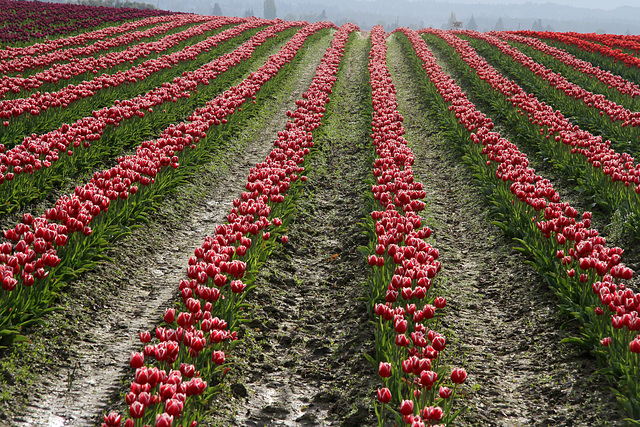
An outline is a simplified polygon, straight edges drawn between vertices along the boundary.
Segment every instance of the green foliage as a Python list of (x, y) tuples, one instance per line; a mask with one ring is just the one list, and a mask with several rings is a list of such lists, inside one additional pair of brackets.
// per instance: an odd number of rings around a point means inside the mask
[(118, 0), (68, 0), (68, 3), (72, 4), (76, 4), (88, 6), (92, 6), (115, 7), (122, 8), (145, 9), (150, 9), (155, 10), (156, 8), (153, 4), (133, 1), (127, 0), (124, 1)]

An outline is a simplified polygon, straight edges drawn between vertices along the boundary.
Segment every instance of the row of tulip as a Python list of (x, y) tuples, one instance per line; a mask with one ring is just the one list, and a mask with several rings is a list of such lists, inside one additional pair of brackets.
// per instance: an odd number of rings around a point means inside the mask
[(450, 76), (444, 73), (424, 41), (413, 30), (401, 29), (408, 39), (428, 78), (427, 90), (443, 126), (447, 127), (453, 143), (470, 159), (480, 178), (493, 190), (492, 198), (500, 210), (500, 225), (522, 244), (522, 250), (532, 256), (539, 271), (554, 289), (565, 309), (583, 323), (583, 337), (572, 341), (581, 342), (597, 354), (610, 376), (617, 384), (619, 400), (635, 420), (640, 419), (640, 393), (635, 377), (638, 371), (640, 345), (638, 312), (640, 308), (640, 295), (625, 286), (625, 280), (632, 279), (633, 271), (621, 263), (622, 249), (608, 246), (605, 239), (591, 226), (591, 213), (585, 212), (581, 215), (568, 203), (560, 201), (560, 196), (549, 181), (540, 176), (530, 167), (528, 158), (512, 143), (495, 131), (492, 120), (478, 109)]
[[(181, 180), (184, 168), (178, 170), (179, 162), (197, 162), (207, 155), (202, 143), (211, 127), (227, 123), (227, 118), (242, 106), (249, 99), (253, 99), (265, 83), (277, 76), (282, 67), (293, 60), (297, 52), (309, 37), (324, 28), (330, 27), (329, 22), (304, 26), (277, 54), (273, 55), (257, 70), (239, 84), (219, 95), (189, 116), (189, 122), (169, 126), (157, 140), (144, 142), (136, 149), (136, 154), (118, 157), (116, 167), (96, 173), (88, 184), (76, 187), (74, 195), (62, 197), (39, 218), (25, 213), (20, 224), (3, 232), (7, 241), (0, 246), (0, 275), (3, 289), (0, 307), (1, 334), (10, 338), (18, 333), (20, 326), (38, 319), (42, 311), (46, 310), (56, 290), (71, 276), (92, 266), (99, 252), (113, 234), (122, 233), (118, 224), (140, 220), (153, 205), (155, 199), (161, 197), (167, 189)], [(213, 136), (208, 144), (215, 146), (222, 142)]]
[[(214, 390), (207, 384), (219, 374), (229, 369), (227, 358), (237, 334), (238, 311), (246, 294), (252, 287), (255, 272), (268, 256), (278, 235), (283, 242), (287, 240), (286, 236), (279, 236), (289, 220), (295, 198), (291, 196), (305, 179), (302, 164), (313, 145), (313, 131), (320, 126), (325, 106), (329, 99), (350, 33), (359, 29), (354, 24), (345, 24), (335, 34), (332, 43), (325, 54), (310, 87), (296, 103), (297, 109), (286, 113), (291, 119), (284, 130), (279, 132), (271, 152), (264, 161), (252, 168), (242, 196), (234, 201), (234, 206), (227, 218), (227, 223), (216, 227), (215, 235), (206, 237), (202, 245), (196, 248), (187, 268), (188, 278), (179, 283), (182, 300), (177, 308), (166, 308), (163, 325), (157, 328), (153, 344), (150, 332), (140, 333), (145, 350), (131, 354), (130, 364), (135, 371), (135, 377), (125, 398), (129, 416), (123, 424), (127, 427), (150, 425), (165, 427), (178, 423), (194, 427), (200, 419), (199, 409), (211, 396)], [(104, 427), (119, 427), (122, 423), (122, 415), (113, 412), (104, 416)], [(214, 112), (199, 110), (192, 118), (197, 121)]]
[(635, 98), (640, 96), (640, 85), (613, 73), (607, 70), (604, 70), (587, 61), (580, 59), (566, 51), (549, 45), (538, 39), (530, 37), (526, 37), (506, 32), (489, 33), (499, 37), (504, 40), (524, 44), (544, 54), (552, 57), (569, 67), (582, 73), (598, 80), (609, 88), (612, 88), (622, 94)]
[[(65, 63), (76, 63), (83, 57), (95, 57), (100, 58), (104, 53), (130, 45), (141, 42), (145, 39), (155, 38), (175, 29), (186, 25), (207, 22), (209, 17), (197, 15), (174, 15), (172, 20), (140, 30), (125, 33), (112, 38), (101, 40), (89, 45), (57, 50), (41, 55), (26, 55), (3, 61), (0, 65), (0, 73), (5, 74), (20, 73), (22, 75), (51, 66), (60, 71), (64, 71)], [(97, 61), (92, 69), (104, 68), (101, 63)]]
[[(426, 30), (446, 42), (449, 48), (455, 50), (451, 57), (472, 70), (467, 74), (474, 83), (475, 93), (488, 103), (497, 112), (505, 118), (505, 124), (535, 144), (545, 155), (555, 159), (554, 166), (560, 169), (573, 179), (577, 180), (586, 193), (593, 196), (602, 209), (610, 213), (619, 208), (625, 217), (640, 217), (640, 166), (634, 164), (634, 159), (630, 154), (618, 152), (611, 147), (611, 142), (581, 129), (559, 112), (538, 100), (533, 94), (525, 92), (521, 87), (498, 72), (485, 61), (467, 42), (449, 32), (437, 30)], [(639, 230), (630, 230), (636, 235)], [(501, 96), (494, 96), (495, 91)]]
[(556, 41), (568, 45), (572, 45), (589, 52), (594, 52), (622, 63), (629, 67), (640, 67), (640, 59), (632, 55), (625, 53), (618, 49), (615, 49), (605, 45), (588, 41), (581, 37), (577, 37), (557, 32), (544, 32), (523, 30), (512, 32), (515, 34), (531, 37)]
[(26, 55), (36, 56), (67, 47), (79, 45), (86, 45), (97, 40), (101, 40), (114, 37), (120, 34), (136, 30), (140, 28), (152, 26), (175, 19), (175, 15), (168, 14), (130, 21), (115, 25), (91, 31), (81, 33), (77, 35), (73, 36), (49, 39), (22, 47), (7, 46), (0, 48), (0, 61), (5, 61), (10, 58)]
[(634, 35), (605, 34), (589, 33), (564, 32), (565, 35), (593, 41), (613, 48), (619, 48), (631, 51), (632, 54), (637, 54), (640, 50), (640, 46), (638, 37)]
[[(631, 111), (602, 94), (593, 93), (573, 82), (569, 81), (567, 77), (548, 68), (494, 35), (472, 31), (456, 31), (455, 33), (486, 42), (488, 44), (495, 47), (495, 56), (510, 63), (516, 62), (520, 67), (510, 67), (516, 77), (526, 68), (535, 76), (534, 81), (543, 80), (556, 90), (546, 94), (559, 109), (574, 109), (580, 102), (587, 107), (578, 110), (580, 114), (571, 114), (564, 112), (568, 115), (579, 115), (583, 121), (596, 122), (598, 127), (611, 128), (606, 130), (619, 141), (624, 141), (625, 145), (629, 141), (636, 141), (640, 135), (640, 131), (634, 128), (640, 126), (640, 112)], [(598, 120), (603, 116), (609, 117), (609, 121)], [(537, 85), (542, 88), (547, 86)], [(536, 85), (533, 81), (531, 85)], [(570, 102), (574, 100), (579, 102)]]
[(0, 30), (0, 41), (4, 44), (27, 43), (35, 39), (41, 39), (48, 36), (53, 37), (81, 31), (87, 28), (93, 28), (103, 24), (170, 14), (175, 14), (171, 12), (158, 10), (87, 6), (70, 4), (8, 0), (0, 0), (0, 22), (4, 22)]
[[(146, 114), (152, 114), (145, 121), (156, 119), (163, 124), (166, 120), (166, 114), (159, 116), (153, 114), (153, 108), (169, 109), (171, 105), (183, 100), (186, 105), (193, 105), (191, 96), (205, 93), (211, 82), (223, 73), (236, 71), (237, 65), (250, 59), (257, 49), (267, 45), (265, 41), (275, 38), (279, 33), (302, 26), (304, 22), (289, 22), (281, 21), (261, 31), (233, 51), (205, 64), (196, 70), (184, 73), (179, 77), (174, 77), (172, 82), (167, 82), (146, 93), (127, 100), (116, 101), (113, 106), (93, 111), (92, 116), (88, 116), (69, 124), (65, 123), (57, 129), (41, 135), (33, 134), (24, 138), (22, 143), (0, 155), (0, 200), (5, 210), (10, 210), (46, 193), (46, 189), (50, 187), (52, 180), (64, 173), (73, 176), (84, 162), (98, 161), (93, 154), (96, 149), (91, 147), (102, 148), (98, 141), (104, 146), (103, 135), (111, 136), (108, 148), (111, 153), (116, 148), (122, 149), (122, 142), (137, 134), (135, 127), (136, 119), (145, 117)], [(117, 133), (119, 140), (113, 140)], [(100, 157), (105, 153), (95, 153)], [(134, 123), (130, 126), (125, 126), (129, 122)], [(61, 173), (61, 168), (65, 168), (65, 172)], [(186, 111), (193, 111), (196, 106)]]
[[(46, 111), (57, 108), (66, 108), (76, 101), (94, 96), (99, 91), (116, 87), (125, 84), (132, 84), (144, 80), (155, 73), (175, 67), (181, 62), (193, 60), (203, 52), (207, 52), (224, 42), (238, 36), (245, 30), (275, 23), (267, 20), (253, 19), (243, 25), (231, 28), (222, 33), (210, 36), (198, 43), (187, 46), (183, 49), (154, 58), (126, 70), (101, 75), (76, 85), (72, 84), (52, 92), (37, 92), (26, 98), (19, 98), (0, 101), (0, 119), (4, 120), (4, 127), (10, 127), (12, 123), (8, 119), (26, 114), (37, 116)], [(160, 54), (176, 45), (227, 25), (237, 25), (247, 20), (239, 18), (218, 18), (209, 20), (205, 23), (165, 37), (159, 41), (132, 46), (125, 50), (97, 58), (90, 58), (74, 63), (67, 64), (63, 67), (55, 67), (39, 74), (44, 78), (33, 76), (20, 82), (21, 88), (10, 88), (15, 78), (4, 77), (0, 83), (0, 91), (5, 90), (19, 91), (23, 89), (36, 89), (47, 82), (56, 82), (67, 78), (72, 75), (78, 75), (90, 72), (97, 74), (97, 68), (108, 69), (124, 63), (147, 57), (152, 53)]]
[[(432, 230), (422, 225), (419, 213), (426, 206), (422, 200), (426, 194), (421, 183), (415, 181), (412, 168), (415, 158), (404, 137), (403, 116), (397, 111), (396, 91), (386, 64), (386, 34), (381, 26), (374, 26), (371, 32), (371, 48), (368, 66), (372, 91), (373, 116), (371, 137), (377, 154), (373, 171), (377, 184), (372, 185), (373, 198), (376, 202), (368, 225), (370, 237), (368, 262), (374, 269), (370, 282), (370, 303), (377, 318), (376, 343), (378, 368), (385, 387), (377, 390), (378, 402), (376, 409), (379, 426), (384, 425), (386, 420), (385, 409), (389, 403), (398, 420), (415, 427), (453, 422), (457, 414), (452, 412), (456, 387), (466, 380), (466, 371), (455, 367), (449, 375), (441, 362), (441, 355), (447, 344), (446, 337), (437, 331), (439, 324), (437, 311), (445, 307), (446, 299), (432, 294), (432, 284), (442, 265), (438, 260), (439, 251), (423, 240), (430, 236)], [(446, 384), (450, 378), (453, 390)]]

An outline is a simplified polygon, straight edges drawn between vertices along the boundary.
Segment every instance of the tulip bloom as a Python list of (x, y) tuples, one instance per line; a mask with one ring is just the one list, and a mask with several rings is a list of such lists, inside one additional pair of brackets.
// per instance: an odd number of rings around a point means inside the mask
[(384, 378), (387, 378), (391, 376), (392, 368), (391, 363), (385, 362), (380, 362), (379, 367), (379, 375)]
[(453, 382), (457, 384), (462, 384), (466, 381), (467, 375), (466, 371), (462, 368), (454, 368), (452, 372), (451, 377), (452, 382)]
[(130, 366), (135, 369), (141, 368), (144, 364), (144, 353), (135, 352), (131, 354), (130, 361)]
[(391, 394), (389, 389), (385, 387), (381, 389), (377, 389), (377, 396), (378, 400), (382, 403), (389, 403), (391, 400)]
[(130, 405), (129, 412), (131, 418), (136, 419), (142, 418), (144, 415), (145, 409), (145, 405), (139, 401), (135, 401)]
[(413, 412), (414, 407), (413, 402), (412, 400), (402, 400), (399, 410), (400, 414), (403, 415), (411, 415)]

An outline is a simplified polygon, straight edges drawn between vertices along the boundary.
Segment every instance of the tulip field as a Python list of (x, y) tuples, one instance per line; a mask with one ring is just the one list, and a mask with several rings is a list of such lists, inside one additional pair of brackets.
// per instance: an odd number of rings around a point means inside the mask
[(491, 425), (620, 426), (640, 424), (640, 293), (635, 272), (640, 266), (640, 134), (640, 37), (632, 36), (521, 31), (480, 33), (466, 30), (360, 28), (356, 24), (215, 16), (8, 0), (0, 0), (0, 226), (0, 426), (100, 425), (109, 427), (176, 426), (452, 426)]

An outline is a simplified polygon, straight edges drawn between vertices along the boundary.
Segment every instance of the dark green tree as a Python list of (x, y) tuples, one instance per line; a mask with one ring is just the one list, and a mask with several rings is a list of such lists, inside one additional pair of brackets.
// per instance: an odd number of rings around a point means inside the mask
[(218, 2), (216, 2), (213, 7), (212, 11), (212, 15), (217, 16), (222, 16), (222, 11), (220, 6)]
[(275, 19), (276, 17), (276, 9), (275, 0), (264, 0), (264, 18), (267, 19)]
[(478, 30), (478, 27), (473, 15), (472, 15), (467, 25), (467, 29), (469, 30), (476, 31)]
[(494, 28), (495, 31), (504, 31), (505, 29), (504, 24), (502, 18), (499, 18)]

